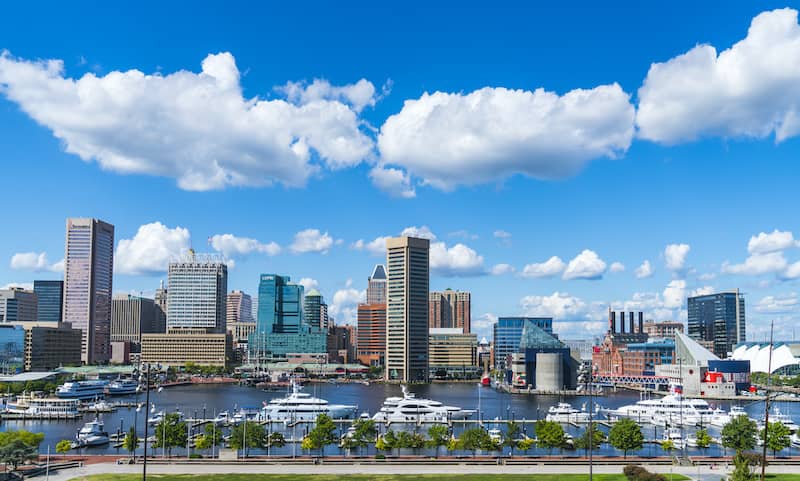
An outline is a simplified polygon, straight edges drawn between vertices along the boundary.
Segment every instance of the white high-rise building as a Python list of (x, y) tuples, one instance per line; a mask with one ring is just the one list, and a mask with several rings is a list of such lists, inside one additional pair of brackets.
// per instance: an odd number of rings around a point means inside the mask
[(182, 261), (169, 263), (168, 282), (167, 331), (194, 329), (199, 329), (209, 333), (226, 333), (227, 267), (220, 256), (208, 254), (197, 254), (190, 250), (189, 254)]

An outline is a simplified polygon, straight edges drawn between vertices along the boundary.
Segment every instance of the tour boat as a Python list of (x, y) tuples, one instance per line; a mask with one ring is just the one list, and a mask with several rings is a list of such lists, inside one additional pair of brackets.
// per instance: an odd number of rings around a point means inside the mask
[(589, 414), (586, 410), (584, 405), (582, 410), (574, 409), (570, 403), (559, 403), (555, 406), (551, 406), (548, 410), (548, 414), (546, 416), (546, 421), (553, 421), (561, 423), (583, 423), (588, 422)]
[(87, 381), (70, 381), (63, 384), (56, 389), (56, 395), (61, 398), (86, 400), (93, 399), (104, 396), (106, 387), (109, 383), (104, 380), (91, 380)]
[(404, 385), (402, 387), (403, 397), (387, 397), (380, 409), (373, 417), (376, 422), (425, 423), (446, 423), (452, 420), (462, 420), (467, 419), (475, 413), (475, 411), (453, 406), (447, 406), (437, 401), (415, 397), (414, 393), (409, 393)]
[(136, 394), (139, 390), (139, 382), (133, 379), (127, 378), (124, 379), (120, 378), (109, 383), (107, 389), (108, 394), (113, 396), (116, 395), (129, 395)]
[(110, 440), (108, 433), (104, 429), (104, 424), (96, 419), (95, 420), (87, 423), (80, 429), (76, 437), (78, 447), (87, 446), (96, 446), (108, 444)]
[(355, 415), (357, 407), (352, 405), (330, 404), (327, 400), (314, 397), (307, 393), (301, 392), (298, 385), (292, 382), (292, 392), (282, 398), (272, 399), (261, 408), (259, 415), (260, 420), (265, 421), (269, 420), (278, 422), (305, 421), (315, 420), (321, 414), (325, 414), (334, 419), (350, 419)]
[(76, 417), (80, 416), (79, 407), (79, 401), (76, 399), (67, 399), (48, 397), (40, 397), (33, 395), (23, 395), (18, 396), (14, 401), (7, 402), (5, 412), (10, 414), (42, 418)]

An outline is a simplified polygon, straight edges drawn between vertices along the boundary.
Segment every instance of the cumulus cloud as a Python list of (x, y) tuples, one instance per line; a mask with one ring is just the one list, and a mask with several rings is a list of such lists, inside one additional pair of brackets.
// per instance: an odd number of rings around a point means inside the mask
[(566, 265), (559, 256), (553, 256), (546, 261), (541, 263), (533, 263), (525, 265), (521, 274), (523, 277), (540, 278), (553, 277), (563, 272), (566, 267)]
[(690, 246), (687, 244), (668, 244), (664, 251), (664, 256), (666, 268), (673, 271), (679, 271), (684, 269), (687, 256), (690, 250)]
[(609, 270), (610, 272), (615, 273), (624, 272), (625, 270), (625, 265), (620, 262), (614, 262), (610, 265)]
[(159, 222), (154, 222), (147, 224), (141, 225), (132, 239), (121, 239), (118, 244), (114, 260), (115, 272), (120, 274), (137, 275), (150, 275), (167, 271), (169, 261), (187, 252), (191, 245), (189, 229), (181, 227), (170, 228)]
[(319, 229), (306, 229), (295, 234), (293, 242), (290, 246), (290, 250), (296, 254), (312, 252), (326, 254), (334, 244), (334, 239), (326, 232), (322, 233)]
[(238, 237), (232, 234), (218, 234), (210, 237), (210, 243), (213, 249), (222, 253), (225, 258), (232, 258), (238, 256), (246, 256), (252, 253), (263, 253), (272, 256), (277, 255), (282, 250), (276, 242), (262, 243), (255, 239), (244, 237)]
[(20, 270), (38, 272), (48, 271), (53, 272), (63, 272), (63, 259), (55, 263), (51, 264), (48, 260), (47, 254), (43, 252), (26, 252), (24, 253), (17, 253), (13, 255), (10, 261), (10, 268), (16, 270)]
[(549, 296), (531, 295), (524, 297), (519, 301), (525, 315), (529, 316), (548, 317), (552, 317), (559, 320), (585, 318), (589, 312), (590, 308), (589, 304), (582, 299), (569, 294), (556, 291)]
[(683, 306), (686, 295), (686, 281), (677, 279), (669, 282), (663, 292), (663, 307), (670, 309), (675, 309), (680, 308)]
[(329, 81), (322, 79), (314, 79), (312, 83), (302, 82), (289, 82), (284, 86), (276, 88), (277, 91), (284, 93), (288, 100), (294, 103), (302, 105), (323, 101), (336, 100), (350, 105), (357, 112), (368, 106), (374, 106), (377, 100), (374, 84), (363, 78), (356, 83), (343, 86), (332, 86)]
[(484, 273), (484, 258), (473, 249), (459, 242), (450, 248), (443, 242), (433, 242), (430, 246), (430, 267), (432, 272), (438, 275), (447, 277), (480, 275)]
[(570, 261), (563, 273), (562, 278), (566, 280), (577, 279), (587, 279), (591, 280), (600, 279), (606, 270), (606, 263), (592, 250), (586, 249)]
[(662, 143), (669, 144), (710, 136), (764, 138), (774, 132), (777, 142), (796, 135), (800, 130), (800, 67), (800, 27), (797, 22), (797, 10), (786, 8), (762, 13), (753, 19), (745, 38), (720, 53), (711, 45), (698, 45), (687, 52), (662, 63), (656, 63), (651, 66), (644, 82), (638, 93), (639, 103), (636, 119), (640, 137)]
[(702, 296), (711, 294), (715, 292), (715, 289), (711, 286), (705, 285), (707, 286), (703, 286), (693, 289), (691, 292), (689, 296), (690, 297)]
[(372, 154), (373, 140), (362, 132), (357, 109), (369, 104), (366, 81), (340, 88), (319, 84), (285, 90), (291, 98), (270, 100), (243, 97), (239, 72), (233, 56), (228, 52), (209, 55), (203, 60), (200, 74), (182, 70), (167, 75), (143, 73), (137, 70), (113, 71), (104, 76), (87, 73), (78, 79), (66, 78), (62, 60), (31, 61), (15, 58), (6, 51), (0, 54), (0, 91), (37, 122), (51, 130), (68, 151), (86, 161), (96, 160), (103, 169), (126, 174), (144, 174), (174, 178), (180, 188), (199, 191), (236, 186), (263, 186), (277, 182), (289, 186), (300, 186), (323, 165), (331, 170), (354, 166)]
[(437, 236), (433, 233), (429, 227), (424, 225), (420, 227), (415, 226), (411, 226), (407, 227), (401, 231), (400, 236), (407, 236), (411, 237), (424, 238), (433, 241), (437, 239)]
[(305, 277), (301, 279), (296, 283), (304, 287), (306, 293), (312, 289), (319, 289), (319, 284), (317, 280), (312, 278)]
[(444, 189), (451, 189), (458, 185), (497, 181), (517, 173), (544, 179), (562, 178), (576, 174), (591, 160), (604, 157), (614, 158), (624, 153), (630, 145), (633, 134), (634, 110), (628, 95), (616, 84), (586, 89), (576, 89), (561, 95), (541, 89), (533, 91), (486, 87), (469, 93), (425, 93), (420, 98), (406, 100), (400, 112), (388, 118), (380, 129), (378, 145), (382, 162), (402, 167), (428, 184)]
[(800, 246), (800, 242), (795, 240), (792, 232), (786, 231), (780, 231), (776, 229), (771, 233), (762, 232), (755, 236), (751, 237), (748, 243), (748, 252), (751, 254), (766, 254)]
[(781, 272), (787, 269), (788, 264), (782, 252), (771, 252), (764, 254), (754, 254), (748, 257), (744, 263), (738, 264), (723, 263), (722, 270), (723, 273), (744, 275), (758, 275)]
[(499, 263), (501, 264), (496, 264), (492, 267), (490, 271), (491, 275), (504, 275), (512, 273), (515, 271), (515, 268), (509, 264), (505, 263)]
[(335, 318), (338, 324), (355, 324), (357, 319), (357, 305), (365, 300), (366, 293), (365, 289), (360, 291), (351, 287), (349, 281), (347, 287), (336, 291), (333, 297), (333, 301), (329, 307), (329, 314)]
[(381, 190), (395, 197), (402, 198), (412, 198), (416, 197), (416, 192), (410, 177), (407, 173), (400, 169), (388, 167), (376, 166), (370, 170), (369, 176), (373, 184)]
[(653, 275), (654, 271), (649, 260), (645, 260), (635, 271), (635, 275), (637, 279), (642, 279), (651, 277)]
[(486, 337), (490, 338), (492, 334), (492, 327), (497, 322), (498, 316), (492, 313), (485, 313), (476, 317), (471, 320), (471, 330), (479, 336), (479, 341), (481, 337)]
[(755, 308), (757, 312), (766, 313), (784, 313), (795, 312), (800, 306), (800, 299), (796, 293), (792, 292), (787, 294), (779, 295), (771, 295), (763, 297), (757, 304)]
[(377, 256), (386, 256), (386, 242), (389, 237), (387, 236), (380, 236), (371, 241), (365, 241), (361, 239), (354, 242), (351, 246), (353, 249), (358, 250), (366, 251), (372, 255)]

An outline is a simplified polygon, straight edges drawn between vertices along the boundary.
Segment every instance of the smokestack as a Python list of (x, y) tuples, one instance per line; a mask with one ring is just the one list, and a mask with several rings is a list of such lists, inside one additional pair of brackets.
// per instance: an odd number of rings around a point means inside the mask
[(641, 310), (638, 314), (638, 318), (639, 332), (641, 333), (645, 332), (643, 330), (643, 313)]
[(630, 333), (634, 333), (634, 312), (632, 311), (630, 312), (629, 313), (629, 325)]
[(624, 311), (620, 311), (619, 313), (620, 317), (620, 327), (619, 332), (621, 333), (625, 333), (625, 313)]
[(614, 311), (610, 311), (609, 323), (609, 327), (611, 334), (616, 333), (616, 312)]

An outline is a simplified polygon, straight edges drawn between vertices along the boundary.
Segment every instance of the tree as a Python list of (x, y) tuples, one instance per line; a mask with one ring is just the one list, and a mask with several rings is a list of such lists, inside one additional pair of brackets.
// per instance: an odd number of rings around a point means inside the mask
[(24, 430), (12, 430), (8, 431), (0, 432), (0, 447), (10, 444), (18, 440), (25, 444), (25, 445), (33, 447), (38, 450), (39, 446), (44, 439), (44, 433), (35, 433)]
[(447, 445), (450, 438), (449, 428), (447, 426), (440, 424), (435, 424), (428, 429), (428, 439), (426, 442), (426, 446), (435, 450), (435, 457), (436, 455), (438, 458), (439, 448)]
[(396, 443), (396, 439), (393, 431), (389, 430), (383, 436), (379, 436), (376, 442), (376, 449), (382, 451), (391, 451)]
[(123, 447), (133, 456), (137, 447), (138, 447), (139, 441), (136, 431), (135, 427), (131, 426), (123, 441)]
[(660, 444), (663, 451), (669, 452), (675, 449), (675, 445), (673, 440), (669, 439), (665, 439), (667, 440), (663, 440)]
[(172, 448), (186, 446), (187, 440), (187, 427), (185, 422), (180, 420), (180, 416), (176, 413), (170, 413), (165, 416), (163, 420), (156, 425), (155, 436), (154, 448), (166, 448), (170, 457)]
[(374, 420), (368, 419), (358, 419), (353, 422), (352, 426), (353, 430), (351, 434), (347, 436), (343, 440), (343, 445), (346, 449), (361, 448), (366, 447), (369, 443), (374, 442), (377, 434), (377, 428)]
[(609, 443), (615, 448), (623, 451), (625, 459), (627, 456), (628, 451), (640, 449), (643, 445), (644, 437), (638, 424), (629, 418), (621, 418), (613, 425), (609, 433)]
[(738, 455), (747, 450), (752, 450), (756, 445), (757, 424), (746, 416), (738, 416), (727, 423), (723, 428), (721, 434), (722, 445), (727, 448), (735, 450)]
[(552, 454), (552, 449), (555, 448), (562, 449), (566, 443), (566, 437), (562, 427), (558, 422), (542, 420), (537, 422), (535, 426), (537, 441), (540, 447), (547, 448)]
[(211, 449), (215, 446), (219, 446), (222, 442), (223, 438), (221, 430), (216, 428), (213, 422), (205, 425), (203, 434), (198, 437), (195, 445), (197, 449), (206, 450)]
[(232, 429), (229, 443), (231, 447), (236, 450), (243, 449), (246, 457), (247, 452), (247, 448), (263, 448), (265, 445), (265, 438), (266, 434), (264, 426), (254, 421), (245, 421), (235, 425)]
[(517, 448), (523, 452), (527, 451), (532, 448), (535, 444), (535, 439), (525, 437), (517, 443)]
[[(593, 451), (599, 448), (602, 443), (606, 441), (606, 436), (604, 432), (598, 428), (596, 423), (592, 423), (593, 436), (590, 436), (590, 432), (588, 426), (575, 441), (575, 447), (578, 449), (582, 449), (586, 451), (586, 455), (588, 456), (588, 451), (590, 447)], [(590, 437), (591, 439), (594, 442), (590, 442)]]
[(695, 434), (697, 446), (701, 448), (705, 448), (709, 447), (712, 441), (711, 437), (705, 429), (699, 429)]
[(463, 449), (473, 451), (473, 456), (480, 449), (486, 449), (488, 446), (491, 450), (492, 441), (491, 438), (486, 430), (479, 427), (471, 428), (464, 430), (459, 439), (459, 446)]
[(312, 449), (319, 449), (324, 457), (324, 448), (326, 445), (333, 444), (336, 440), (335, 432), (336, 427), (332, 419), (327, 414), (320, 414), (317, 418), (315, 427), (308, 433), (309, 444)]
[[(770, 423), (766, 433), (766, 444), (768, 448), (773, 451), (773, 456), (776, 457), (778, 452), (790, 446), (791, 442), (790, 436), (791, 432), (782, 422), (775, 422), (774, 423)], [(760, 438), (764, 440), (764, 429), (761, 429)]]
[(517, 444), (517, 439), (521, 430), (520, 425), (512, 421), (507, 424), (507, 428), (503, 440), (503, 444), (509, 447), (511, 451), (511, 455), (513, 456), (513, 451)]
[(285, 438), (283, 434), (279, 432), (272, 432), (267, 436), (266, 441), (267, 446), (280, 448), (285, 446), (286, 442)]
[(18, 438), (0, 447), (0, 462), (11, 468), (12, 471), (16, 471), (19, 465), (29, 460), (38, 459), (38, 452), (36, 446), (31, 446), (22, 441), (22, 440)]
[(72, 448), (72, 444), (71, 440), (63, 439), (56, 444), (56, 453), (63, 454), (69, 452)]

